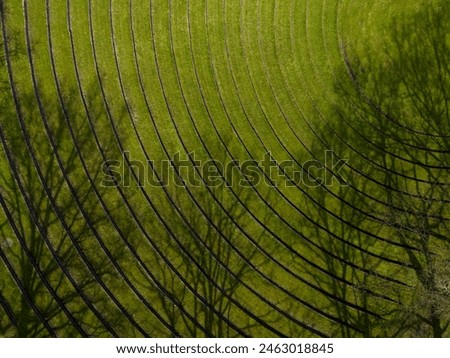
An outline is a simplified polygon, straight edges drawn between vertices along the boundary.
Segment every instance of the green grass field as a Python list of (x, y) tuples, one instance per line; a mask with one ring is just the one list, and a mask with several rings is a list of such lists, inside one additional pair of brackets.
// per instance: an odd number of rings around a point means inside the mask
[[(448, 231), (449, 136), (448, 103), (450, 22), (442, 1), (342, 0), (157, 0), (5, 1), (1, 2), (2, 48), (1, 71), (0, 253), (0, 335), (27, 337), (61, 336), (178, 337), (340, 337), (449, 336), (448, 254), (450, 250)], [(338, 159), (347, 160), (341, 169)]]

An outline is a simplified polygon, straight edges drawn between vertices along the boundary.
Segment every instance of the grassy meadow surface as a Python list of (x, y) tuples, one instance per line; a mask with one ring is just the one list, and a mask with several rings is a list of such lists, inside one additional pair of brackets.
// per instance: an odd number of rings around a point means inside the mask
[(1, 0), (0, 105), (0, 337), (449, 337), (450, 314), (449, 154), (450, 149), (449, 90), (450, 19), (443, 0), (279, 0), (22, 0)]

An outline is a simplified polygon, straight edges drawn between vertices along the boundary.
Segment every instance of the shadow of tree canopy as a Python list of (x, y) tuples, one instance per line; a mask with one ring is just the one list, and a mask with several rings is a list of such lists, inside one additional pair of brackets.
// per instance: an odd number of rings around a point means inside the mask
[[(449, 192), (450, 178), (449, 163), (450, 125), (448, 108), (450, 81), (450, 20), (443, 1), (435, 1), (432, 5), (423, 2), (413, 14), (397, 15), (388, 23), (385, 38), (367, 42), (363, 51), (358, 51), (349, 43), (340, 44), (344, 63), (343, 69), (336, 72), (336, 89), (338, 103), (333, 110), (340, 115), (335, 122), (322, 128), (322, 134), (330, 133), (328, 144), (341, 157), (349, 159), (349, 165), (345, 169), (345, 175), (366, 198), (347, 188), (341, 197), (356, 196), (356, 200), (349, 199), (357, 208), (367, 210), (362, 218), (360, 210), (354, 210), (354, 224), (396, 242), (396, 246), (386, 246), (380, 250), (401, 260), (405, 267), (390, 268), (381, 261), (374, 266), (384, 275), (400, 278), (411, 287), (385, 287), (383, 294), (396, 299), (397, 305), (388, 304), (384, 307), (371, 306), (385, 320), (371, 331), (370, 335), (384, 336), (441, 337), (449, 335), (450, 313), (449, 268), (450, 247), (449, 218)], [(364, 248), (380, 247), (380, 242), (365, 241)]]
[[(347, 337), (449, 337), (450, 291), (449, 179), (450, 125), (448, 106), (450, 82), (450, 19), (443, 0), (422, 4), (415, 13), (395, 17), (385, 25), (387, 36), (380, 41), (368, 41), (362, 54), (349, 43), (341, 44), (343, 64), (336, 73), (336, 102), (329, 122), (315, 124), (323, 141), (314, 143), (310, 152), (322, 159), (324, 146), (350, 161), (341, 174), (349, 185), (308, 188), (309, 199), (304, 207), (312, 222), (303, 219), (299, 226), (311, 241), (305, 243), (289, 231), (295, 244), (291, 271), (289, 257), (280, 259), (276, 229), (285, 227), (277, 219), (266, 225), (276, 213), (266, 195), (271, 190), (252, 191), (251, 186), (215, 187), (205, 182), (198, 186), (141, 189), (141, 179), (130, 161), (122, 164), (133, 185), (102, 187), (100, 183), (109, 172), (104, 160), (123, 160), (125, 148), (137, 144), (127, 137), (130, 108), (116, 108), (116, 119), (104, 111), (106, 101), (98, 83), (87, 88), (58, 83), (53, 97), (39, 87), (30, 64), (33, 49), (20, 47), (21, 41), (8, 32), (4, 23), (5, 9), (0, 1), (1, 22), (0, 79), (0, 262), (0, 336), (12, 337), (85, 336), (185, 336), (228, 337), (248, 335), (301, 335), (322, 333), (302, 322), (312, 310), (333, 320), (329, 335)], [(12, 61), (22, 61), (31, 67), (31, 86), (17, 86)], [(320, 291), (318, 302), (301, 302), (306, 281), (311, 289), (308, 298)], [(317, 256), (301, 261), (294, 253), (306, 248)], [(223, 164), (231, 159), (226, 155), (216, 160)], [(174, 180), (180, 185), (182, 175)]]
[[(0, 65), (0, 118), (1, 155), (0, 160), (0, 256), (0, 313), (0, 336), (37, 337), (116, 336), (130, 332), (124, 317), (132, 317), (133, 306), (124, 312), (124, 298), (117, 293), (121, 286), (114, 279), (118, 274), (114, 264), (124, 265), (124, 250), (111, 227), (111, 219), (122, 229), (122, 235), (132, 240), (134, 228), (120, 211), (123, 206), (98, 186), (102, 177), (102, 158), (98, 152), (92, 129), (78, 103), (72, 100), (77, 91), (66, 86), (63, 94), (58, 91), (58, 99), (45, 97), (38, 85), (25, 90), (17, 88), (11, 68), (11, 61), (27, 61), (27, 51), (18, 47), (19, 40), (5, 29), (4, 22), (5, 10), (1, 1), (2, 27)], [(106, 155), (114, 159), (119, 153), (111, 147), (106, 149)], [(108, 129), (97, 120), (96, 129), (107, 135)], [(98, 95), (89, 89), (86, 97), (93, 102)], [(105, 213), (99, 198), (108, 203), (109, 217)]]
[[(230, 161), (225, 152), (221, 158), (217, 157), (210, 161), (206, 170), (203, 166), (193, 180), (194, 167), (184, 173), (177, 161), (173, 160), (173, 179), (179, 184), (166, 187), (166, 192), (171, 198), (170, 202), (160, 204), (176, 224), (171, 228), (162, 246), (163, 256), (174, 264), (169, 268), (166, 260), (158, 259), (158, 271), (162, 278), (166, 292), (160, 292), (159, 299), (162, 305), (162, 310), (172, 324), (183, 336), (196, 337), (239, 337), (244, 334), (254, 336), (262, 329), (260, 324), (254, 322), (248, 311), (243, 311), (242, 307), (248, 306), (245, 302), (249, 294), (248, 284), (256, 274), (252, 268), (258, 251), (254, 244), (261, 242), (266, 233), (262, 229), (253, 239), (253, 243), (242, 233), (247, 231), (250, 224), (247, 217), (247, 206), (253, 201), (249, 189), (236, 184), (245, 179), (234, 170), (226, 171), (222, 166)], [(262, 308), (258, 317), (263, 320), (273, 313), (261, 303)], [(230, 198), (230, 188), (240, 200), (240, 205)], [(210, 184), (219, 177), (223, 178), (221, 183)], [(261, 304), (255, 302), (252, 312)], [(260, 257), (257, 261), (262, 265)], [(204, 185), (199, 184), (205, 179)], [(172, 176), (168, 175), (163, 181)]]

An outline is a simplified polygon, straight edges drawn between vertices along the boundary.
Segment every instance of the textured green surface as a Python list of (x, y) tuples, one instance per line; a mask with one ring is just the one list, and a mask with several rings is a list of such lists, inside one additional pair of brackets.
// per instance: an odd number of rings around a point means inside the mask
[[(273, 0), (251, 1), (199, 0), (149, 1), (127, 0), (29, 1), (3, 1), (3, 40), (9, 49), (1, 76), (6, 85), (2, 101), (2, 195), (1, 238), (3, 243), (0, 270), (1, 310), (14, 312), (0, 319), (0, 334), (7, 336), (86, 336), (352, 336), (392, 334), (378, 315), (387, 318), (407, 300), (416, 281), (400, 236), (380, 222), (386, 201), (383, 172), (364, 160), (365, 147), (342, 140), (342, 128), (351, 128), (352, 119), (346, 116), (347, 101), (338, 89), (350, 83), (345, 64), (344, 51), (369, 57), (388, 48), (389, 18), (416, 10), (410, 1), (364, 0)], [(134, 161), (130, 170), (122, 155), (127, 151), (130, 160), (143, 162), (149, 175), (165, 176), (160, 163), (177, 155), (186, 161), (188, 152), (199, 161), (262, 161), (269, 151), (280, 173), (278, 185), (238, 185), (243, 176), (237, 172), (226, 178), (234, 185), (207, 186), (205, 173), (188, 162), (189, 172), (180, 170), (184, 182), (195, 173), (202, 176), (199, 185), (183, 184), (174, 169), (166, 187), (156, 187), (143, 183)], [(292, 170), (311, 159), (323, 160), (327, 149), (351, 161), (345, 172), (351, 186), (291, 186)], [(102, 187), (104, 161), (120, 160), (130, 180), (130, 186)], [(295, 168), (284, 168), (285, 161), (295, 161)], [(260, 177), (268, 176), (268, 171), (259, 167)], [(10, 93), (17, 95), (17, 109)]]

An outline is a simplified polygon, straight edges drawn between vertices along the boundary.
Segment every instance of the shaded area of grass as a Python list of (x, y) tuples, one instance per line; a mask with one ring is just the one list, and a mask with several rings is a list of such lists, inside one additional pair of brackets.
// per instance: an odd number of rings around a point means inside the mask
[[(2, 44), (0, 87), (2, 157), (1, 161), (0, 274), (0, 334), (4, 336), (188, 336), (224, 337), (245, 336), (448, 336), (448, 155), (449, 21), (440, 0), (401, 9), (403, 4), (392, 5), (386, 20), (387, 1), (256, 1), (142, 1), (96, 0), (56, 2), (43, 1), (1, 2)], [(332, 164), (311, 169), (307, 161), (323, 162), (327, 151), (349, 163), (339, 173)], [(229, 173), (222, 163), (253, 162), (253, 172), (239, 166)], [(146, 185), (144, 172), (165, 185)], [(211, 186), (211, 173), (224, 184)], [(329, 174), (334, 186), (319, 180)], [(170, 168), (169, 176), (161, 164), (164, 160)], [(211, 163), (206, 171), (196, 163)], [(267, 165), (277, 169), (275, 179)]]

